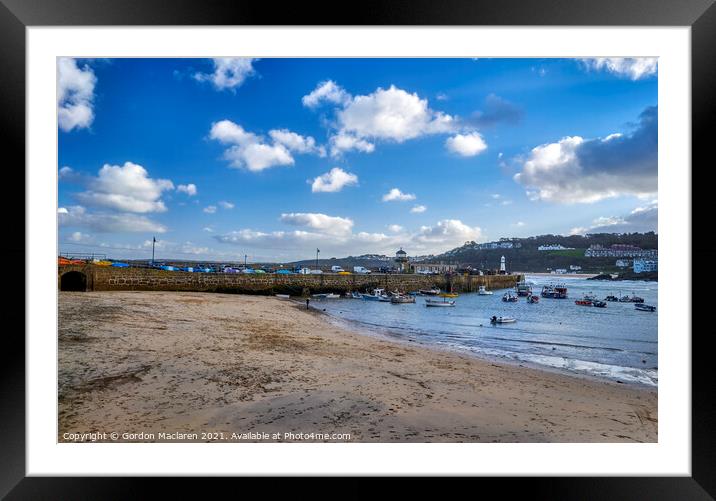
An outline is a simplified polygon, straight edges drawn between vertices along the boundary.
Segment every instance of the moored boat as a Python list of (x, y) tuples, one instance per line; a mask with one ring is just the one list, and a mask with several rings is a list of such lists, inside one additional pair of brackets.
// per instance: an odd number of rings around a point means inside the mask
[(478, 289), (478, 295), (492, 295), (493, 293), (493, 292), (486, 289), (484, 285), (480, 285)]
[(644, 299), (638, 296), (634, 295), (632, 296), (626, 295), (619, 298), (619, 302), (643, 303), (644, 303)]
[(652, 305), (649, 305), (641, 303), (637, 303), (636, 305), (635, 303), (635, 310), (641, 311), (654, 312), (656, 309), (656, 307)]
[(440, 294), (440, 292), (441, 292), (439, 288), (433, 288), (428, 290), (420, 289), (419, 292), (422, 295), (434, 296)]
[(523, 281), (523, 282), (518, 283), (515, 288), (515, 289), (517, 296), (525, 297), (531, 295), (532, 291), (532, 288), (528, 284)]
[(384, 288), (377, 288), (373, 290), (372, 294), (363, 294), (360, 296), (365, 300), (388, 302), (390, 301), (390, 297), (386, 294)]
[(527, 297), (527, 302), (531, 304), (538, 303), (539, 301), (539, 296), (533, 294), (529, 294)]
[(512, 317), (507, 317), (499, 316), (501, 317), (493, 316), (490, 321), (492, 324), (496, 324), (515, 323), (516, 319)]
[(516, 302), (518, 301), (518, 297), (509, 292), (508, 292), (503, 295), (502, 300), (504, 302)]
[(425, 302), (426, 307), (454, 307), (456, 303), (457, 302), (453, 300), (451, 301), (447, 301), (449, 300), (445, 299), (441, 301), (432, 299), (426, 299)]
[(406, 304), (415, 303), (416, 301), (414, 296), (399, 294), (401, 295), (395, 295), (391, 296), (390, 300), (391, 304)]
[(437, 295), (440, 297), (454, 298), (458, 297), (458, 295), (457, 293), (441, 293)]
[(605, 308), (607, 305), (608, 304), (604, 301), (596, 300), (597, 301), (593, 301), (592, 305), (595, 307), (601, 308)]
[(604, 301), (611, 302), (618, 302), (619, 300), (620, 299), (616, 296), (612, 295), (609, 295), (605, 297)]
[(563, 299), (567, 298), (567, 287), (564, 285), (553, 285), (551, 284), (543, 286), (541, 293), (541, 296), (547, 298)]

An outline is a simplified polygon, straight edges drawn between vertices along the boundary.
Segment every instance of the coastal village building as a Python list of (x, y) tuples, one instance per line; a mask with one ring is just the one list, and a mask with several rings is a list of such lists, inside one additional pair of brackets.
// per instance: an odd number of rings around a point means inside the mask
[(397, 269), (399, 273), (405, 273), (409, 271), (409, 260), (406, 252), (401, 248), (396, 253), (395, 261), (397, 264)]
[(640, 247), (626, 244), (615, 244), (609, 247), (605, 247), (601, 245), (595, 244), (585, 250), (585, 257), (628, 257), (635, 258), (656, 259), (658, 256), (658, 249), (641, 249)]
[(615, 264), (617, 267), (624, 268), (631, 266), (631, 261), (627, 259), (618, 259)]
[(655, 272), (659, 271), (658, 270), (658, 261), (654, 260), (639, 259), (635, 259), (633, 265), (633, 273)]
[(561, 244), (547, 244), (549, 245), (544, 245), (538, 246), (537, 250), (540, 251), (545, 251), (566, 250), (575, 250), (573, 249), (575, 248), (562, 246)]

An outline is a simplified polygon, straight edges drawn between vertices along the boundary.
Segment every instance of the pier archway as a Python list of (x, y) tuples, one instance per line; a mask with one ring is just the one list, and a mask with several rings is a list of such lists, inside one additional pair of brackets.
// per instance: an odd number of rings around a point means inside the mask
[(81, 291), (83, 292), (87, 290), (87, 279), (86, 274), (78, 271), (69, 271), (61, 276), (60, 281), (60, 291)]

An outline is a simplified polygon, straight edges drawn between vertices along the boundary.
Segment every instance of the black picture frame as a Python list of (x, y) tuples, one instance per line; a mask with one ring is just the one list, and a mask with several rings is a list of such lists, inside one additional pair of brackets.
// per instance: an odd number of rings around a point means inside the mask
[[(691, 26), (692, 58), (692, 166), (679, 167), (691, 172), (693, 188), (707, 190), (706, 172), (699, 172), (699, 184), (693, 182), (697, 162), (705, 170), (712, 170), (709, 151), (716, 110), (716, 7), (713, 0), (594, 0), (503, 0), (497, 3), (484, 0), (406, 0), (362, 3), (361, 8), (350, 9), (350, 18), (331, 2), (319, 1), (285, 4), (279, 9), (271, 2), (245, 1), (143, 0), (0, 0), (0, 111), (0, 138), (6, 158), (9, 152), (16, 165), (25, 164), (25, 28), (32, 26), (195, 25), (363, 25), (650, 26)], [(550, 498), (671, 499), (709, 499), (716, 496), (716, 413), (714, 405), (715, 377), (710, 364), (709, 330), (692, 337), (692, 477), (588, 478), (529, 478), (531, 495)], [(0, 389), (0, 495), (12, 499), (125, 499), (140, 492), (135, 478), (71, 478), (25, 477), (25, 343), (19, 328), (6, 330)], [(26, 283), (23, 266), (3, 270), (7, 284), (13, 284), (13, 301), (23, 304), (6, 305), (3, 315), (7, 325), (24, 326), (24, 294), (19, 293), (17, 285)], [(6, 240), (4, 255), (13, 263), (25, 263), (24, 232)], [(691, 243), (693, 262), (711, 261), (715, 255), (713, 244)], [(17, 214), (17, 207), (24, 206), (24, 190), (15, 189), (14, 197), (3, 197), (4, 214)], [(691, 207), (694, 217), (708, 210), (709, 192), (699, 196), (695, 190)], [(25, 186), (24, 169), (15, 169), (6, 176), (14, 175), (13, 186)], [(685, 321), (684, 331), (669, 335), (691, 335), (692, 325)], [(185, 490), (186, 479), (174, 479), (173, 486)], [(226, 486), (220, 481), (202, 495)], [(693, 297), (697, 297), (699, 283), (694, 283)], [(487, 484), (500, 481), (486, 478)]]

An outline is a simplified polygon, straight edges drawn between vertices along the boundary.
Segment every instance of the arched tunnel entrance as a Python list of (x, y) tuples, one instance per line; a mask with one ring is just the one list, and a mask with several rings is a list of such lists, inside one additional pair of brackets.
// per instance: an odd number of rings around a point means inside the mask
[(81, 291), (83, 292), (87, 290), (87, 279), (86, 274), (78, 271), (71, 271), (62, 275), (60, 281), (60, 291)]

